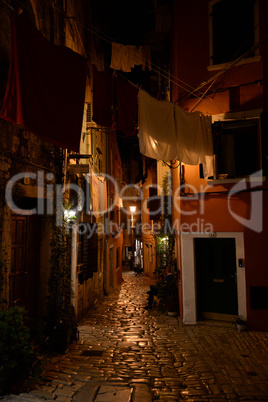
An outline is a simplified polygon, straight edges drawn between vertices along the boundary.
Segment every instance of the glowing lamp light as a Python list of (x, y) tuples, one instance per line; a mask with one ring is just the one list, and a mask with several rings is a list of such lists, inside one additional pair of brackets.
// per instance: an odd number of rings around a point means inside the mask
[(65, 209), (64, 212), (64, 218), (65, 218), (67, 222), (69, 222), (76, 219), (76, 211), (71, 209), (69, 210)]
[(130, 206), (131, 218), (131, 226), (134, 227), (134, 215), (133, 215), (136, 211), (136, 206)]
[(154, 139), (152, 141), (152, 146), (155, 150), (158, 146), (158, 141)]

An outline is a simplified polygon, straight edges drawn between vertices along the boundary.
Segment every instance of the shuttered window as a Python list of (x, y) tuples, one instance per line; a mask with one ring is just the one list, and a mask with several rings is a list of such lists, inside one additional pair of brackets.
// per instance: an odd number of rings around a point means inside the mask
[(96, 223), (92, 224), (87, 223), (87, 227), (90, 227), (90, 232), (89, 230), (79, 235), (78, 252), (78, 258), (79, 280), (80, 284), (89, 279), (93, 277), (93, 273), (98, 272), (98, 226)]

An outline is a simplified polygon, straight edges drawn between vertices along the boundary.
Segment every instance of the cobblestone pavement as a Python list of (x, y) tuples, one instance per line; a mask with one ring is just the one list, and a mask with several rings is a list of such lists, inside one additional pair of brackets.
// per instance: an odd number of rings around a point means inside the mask
[(105, 298), (97, 308), (90, 311), (87, 317), (79, 325), (80, 338), (78, 342), (72, 345), (64, 355), (52, 357), (46, 369), (43, 380), (30, 392), (16, 397), (11, 395), (9, 400), (36, 401), (42, 399), (54, 399), (58, 402), (84, 402), (88, 401), (125, 402), (130, 401), (141, 402), (156, 401), (268, 401), (268, 333), (247, 331), (241, 332), (229, 324), (208, 322), (186, 327), (176, 318), (162, 314), (156, 309), (148, 311), (142, 308), (146, 303), (148, 286), (153, 281), (145, 276), (136, 276), (132, 272), (124, 272), (124, 283), (111, 294)]

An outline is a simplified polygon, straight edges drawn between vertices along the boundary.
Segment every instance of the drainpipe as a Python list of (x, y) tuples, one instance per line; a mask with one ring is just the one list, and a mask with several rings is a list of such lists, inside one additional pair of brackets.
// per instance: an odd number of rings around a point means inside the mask
[(64, 160), (63, 175), (63, 193), (64, 193), (66, 185), (66, 181), (67, 167), (67, 162), (68, 164), (67, 157), (67, 149), (64, 149)]
[(75, 310), (75, 316), (77, 316), (76, 295), (76, 285), (77, 281), (76, 274), (77, 269), (76, 265), (77, 257), (77, 241), (76, 237), (77, 229), (77, 224), (76, 222), (71, 230), (71, 292), (72, 290), (71, 299), (71, 303), (73, 306)]

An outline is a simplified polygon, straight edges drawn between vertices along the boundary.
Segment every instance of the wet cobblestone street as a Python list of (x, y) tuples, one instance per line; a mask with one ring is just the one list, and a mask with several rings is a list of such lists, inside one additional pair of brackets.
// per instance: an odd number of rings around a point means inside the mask
[(162, 401), (268, 401), (268, 333), (247, 331), (240, 332), (229, 323), (207, 322), (191, 326), (183, 325), (179, 319), (162, 314), (155, 308), (148, 311), (143, 308), (146, 304), (148, 287), (152, 280), (145, 276), (135, 276), (131, 271), (123, 273), (124, 281), (111, 295), (105, 297), (97, 308), (89, 312), (87, 317), (80, 324), (79, 329), (80, 337), (78, 342), (71, 345), (64, 355), (52, 357), (46, 369), (43, 381), (28, 393), (13, 398), (13, 400), (25, 400), (54, 399), (58, 402), (113, 401), (127, 401), (144, 402), (157, 400)]

